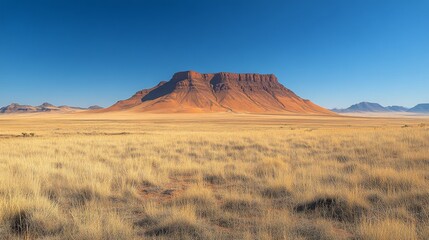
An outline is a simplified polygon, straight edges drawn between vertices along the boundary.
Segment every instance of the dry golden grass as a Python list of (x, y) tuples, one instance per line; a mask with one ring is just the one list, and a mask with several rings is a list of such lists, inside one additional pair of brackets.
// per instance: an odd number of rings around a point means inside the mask
[(425, 239), (429, 233), (429, 122), (426, 118), (404, 119), (337, 117), (273, 116), (237, 114), (165, 115), (76, 115), (13, 115), (0, 117), (0, 235), (2, 239), (137, 239), (141, 238), (150, 239)]

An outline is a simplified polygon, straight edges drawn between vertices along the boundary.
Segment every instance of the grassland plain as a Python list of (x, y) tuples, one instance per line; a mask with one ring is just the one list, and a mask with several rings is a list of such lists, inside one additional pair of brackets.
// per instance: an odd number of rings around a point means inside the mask
[(57, 115), (42, 114), (38, 115), (8, 115), (0, 117), (0, 233), (1, 239), (278, 239), (429, 239), (429, 120), (425, 118), (380, 118), (293, 116), (236, 114), (112, 115), (71, 114)]

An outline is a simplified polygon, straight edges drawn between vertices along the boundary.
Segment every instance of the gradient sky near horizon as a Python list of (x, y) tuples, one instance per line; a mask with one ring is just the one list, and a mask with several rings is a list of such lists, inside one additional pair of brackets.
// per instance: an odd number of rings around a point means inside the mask
[(429, 0), (301, 0), (287, 1), (263, 0), (257, 1), (241, 0), (153, 0), (149, 1), (125, 0), (34, 0), (30, 1), (12, 0), (0, 0), (0, 107), (13, 102), (35, 105), (47, 102), (57, 105), (88, 106), (96, 104), (108, 106), (121, 99), (126, 99), (140, 89), (151, 87), (162, 80), (168, 80), (175, 71), (191, 70), (207, 73), (224, 71), (235, 72), (274, 73), (284, 85), (299, 95), (327, 108), (344, 107), (362, 101), (378, 102), (383, 105), (400, 105), (411, 107), (419, 103), (429, 102)]

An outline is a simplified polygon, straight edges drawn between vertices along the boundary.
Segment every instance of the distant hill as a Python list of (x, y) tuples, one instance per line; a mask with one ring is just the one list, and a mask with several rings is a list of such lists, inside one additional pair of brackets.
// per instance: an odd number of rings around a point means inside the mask
[(3, 107), (0, 108), (0, 113), (26, 113), (45, 112), (73, 112), (85, 110), (102, 109), (102, 107), (97, 106), (93, 106), (86, 108), (76, 107), (64, 106), (66, 105), (60, 106), (55, 106), (49, 103), (46, 102), (38, 106), (25, 105), (21, 105), (17, 103), (11, 103), (10, 105)]
[(419, 104), (412, 108), (408, 110), (408, 112), (423, 113), (429, 113), (429, 103), (421, 103), (423, 104)]
[(343, 113), (363, 112), (387, 112), (392, 111), (387, 108), (384, 107), (377, 103), (365, 102), (361, 102), (357, 104), (355, 104), (353, 105), (348, 108), (344, 109), (333, 109), (334, 112)]
[(408, 108), (401, 106), (389, 106), (385, 108), (387, 109), (394, 112), (405, 112), (409, 110)]
[(280, 83), (275, 75), (271, 74), (239, 73), (229, 73), (225, 72), (215, 73), (199, 73), (194, 71), (176, 72), (169, 81), (160, 83), (152, 88), (139, 91), (128, 99), (119, 101), (112, 106), (100, 111), (101, 112), (121, 111), (144, 112), (162, 112), (166, 113), (183, 112), (245, 112), (288, 113), (321, 114), (333, 115), (334, 113), (309, 101), (298, 96)]
[(410, 109), (402, 106), (389, 106), (385, 107), (377, 103), (364, 102), (360, 102), (362, 103), (355, 104), (345, 109), (332, 109), (332, 111), (339, 113), (374, 113), (393, 112), (391, 113), (399, 112), (420, 113), (429, 113), (429, 103), (425, 103), (416, 105), (415, 107), (411, 108)]
[(97, 105), (93, 105), (87, 108), (90, 110), (96, 110), (103, 109), (103, 107)]
[(30, 112), (35, 112), (37, 111), (36, 107), (35, 107), (28, 105), (22, 105), (15, 103), (11, 103), (10, 105), (0, 108), (0, 113), (13, 113), (17, 112), (21, 113)]

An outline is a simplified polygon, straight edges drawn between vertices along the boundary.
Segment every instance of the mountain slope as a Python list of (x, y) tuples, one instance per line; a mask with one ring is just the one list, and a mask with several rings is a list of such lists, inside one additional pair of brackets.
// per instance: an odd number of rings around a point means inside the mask
[(101, 110), (102, 112), (123, 110), (141, 112), (224, 112), (228, 111), (235, 112), (246, 112), (265, 113), (275, 112), (315, 114), (335, 114), (315, 104), (308, 100), (304, 100), (278, 82), (277, 78), (272, 74), (247, 74), (227, 73), (203, 74), (193, 71), (186, 71), (175, 73), (170, 81), (166, 82), (162, 82), (150, 89), (145, 89), (138, 92), (129, 99), (118, 102), (107, 109)]
[(408, 110), (408, 112), (423, 113), (429, 113), (429, 103), (422, 103), (424, 104), (419, 104), (412, 108)]

